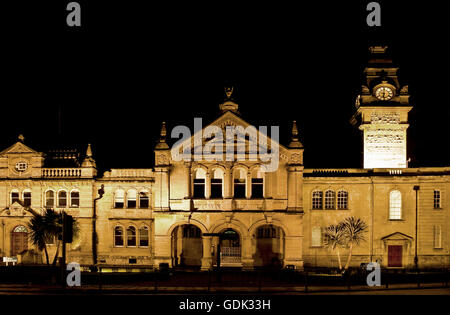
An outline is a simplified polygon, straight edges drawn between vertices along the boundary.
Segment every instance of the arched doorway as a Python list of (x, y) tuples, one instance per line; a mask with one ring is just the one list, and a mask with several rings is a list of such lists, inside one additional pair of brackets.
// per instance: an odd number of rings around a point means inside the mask
[(284, 239), (285, 239), (283, 230), (279, 227), (272, 225), (264, 225), (256, 229), (256, 248), (255, 252), (253, 256), (254, 260), (254, 267), (275, 268), (281, 268), (283, 263), (284, 255)]
[(200, 267), (203, 254), (202, 233), (200, 229), (196, 226), (191, 224), (186, 224), (178, 226), (173, 230), (172, 235), (172, 262), (174, 267)]
[(240, 236), (238, 232), (233, 229), (229, 228), (220, 233), (219, 242), (220, 240), (220, 262), (221, 266), (232, 266), (241, 264), (241, 245)]
[(22, 225), (19, 225), (14, 228), (11, 234), (11, 256), (16, 256), (24, 251), (28, 250), (28, 231), (26, 227)]

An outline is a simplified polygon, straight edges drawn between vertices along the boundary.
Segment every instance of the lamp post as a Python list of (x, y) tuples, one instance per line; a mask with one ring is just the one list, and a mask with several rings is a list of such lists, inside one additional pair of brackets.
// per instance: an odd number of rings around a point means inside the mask
[(95, 198), (93, 204), (92, 226), (92, 246), (93, 266), (93, 271), (97, 271), (97, 243), (96, 222), (96, 202), (103, 197), (104, 193), (104, 185), (102, 184), (100, 190), (99, 188), (98, 193), (99, 197)]
[(415, 226), (415, 254), (414, 261), (415, 269), (418, 270), (418, 228), (418, 191), (420, 190), (420, 186), (416, 185), (415, 184), (414, 189), (416, 192), (416, 199)]

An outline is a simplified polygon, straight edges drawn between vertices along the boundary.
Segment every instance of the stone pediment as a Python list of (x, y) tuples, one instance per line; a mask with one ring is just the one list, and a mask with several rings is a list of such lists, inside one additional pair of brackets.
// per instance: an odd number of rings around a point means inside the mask
[[(176, 143), (175, 152), (182, 155), (184, 147), (188, 147), (192, 153), (195, 152), (195, 147), (200, 147), (204, 148), (206, 143), (212, 145), (218, 141), (216, 137), (214, 140), (214, 134), (208, 139), (203, 136), (202, 138), (199, 137), (200, 133), (203, 135), (205, 134), (205, 129), (211, 126), (216, 126), (220, 128), (224, 138), (222, 142), (223, 151), (225, 154), (226, 148), (226, 129), (228, 126), (237, 127), (241, 127), (245, 129), (252, 126), (231, 111), (227, 111), (217, 119), (208, 125), (203, 127), (202, 130), (193, 135), (189, 139)], [(260, 131), (258, 128), (260, 126), (255, 126), (258, 139), (265, 151), (270, 153), (270, 145), (272, 141), (278, 145), (280, 159), (287, 161), (290, 157), (290, 153), (288, 149), (277, 141), (273, 140), (268, 136)], [(259, 145), (256, 141), (247, 137), (242, 144), (238, 144), (246, 147), (245, 152), (248, 152), (249, 144)], [(271, 133), (270, 126), (267, 126), (267, 133)]]
[(21, 142), (17, 142), (8, 148), (0, 152), (0, 155), (15, 154), (28, 154), (39, 155), (43, 155), (43, 154), (32, 149)]
[(18, 217), (29, 216), (31, 215), (29, 211), (27, 211), (25, 207), (24, 207), (18, 202), (14, 202), (10, 207), (5, 209), (0, 212), (0, 216), (4, 216), (2, 217), (9, 216)]
[(412, 241), (413, 239), (413, 237), (412, 237), (400, 232), (396, 232), (385, 236), (380, 239), (385, 242), (388, 241)]

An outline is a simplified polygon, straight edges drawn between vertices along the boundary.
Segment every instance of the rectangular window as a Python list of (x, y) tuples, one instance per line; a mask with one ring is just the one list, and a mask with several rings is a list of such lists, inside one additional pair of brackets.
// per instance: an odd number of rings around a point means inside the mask
[(79, 207), (79, 192), (77, 191), (72, 191), (71, 194), (71, 207), (77, 207), (75, 208)]
[(147, 226), (139, 229), (139, 246), (142, 247), (148, 247), (149, 243), (149, 235)]
[(246, 196), (246, 190), (245, 179), (234, 179), (234, 198), (245, 198)]
[(220, 178), (212, 178), (211, 181), (211, 198), (222, 198), (222, 179)]
[(438, 190), (434, 190), (434, 209), (440, 209), (441, 207), (441, 192)]
[(201, 179), (194, 179), (194, 186), (193, 197), (198, 199), (199, 198), (205, 198), (205, 179), (203, 178)]
[(439, 225), (435, 225), (434, 228), (434, 248), (438, 249), (442, 248), (442, 241), (441, 243), (442, 235), (441, 226)]
[(144, 209), (149, 207), (149, 197), (147, 192), (140, 192), (139, 195), (139, 208), (144, 208)]
[(263, 198), (263, 178), (252, 178), (252, 189), (251, 198)]
[(19, 202), (19, 192), (17, 192), (13, 191), (12, 193), (11, 191), (11, 204), (13, 204), (15, 202)]
[(392, 220), (401, 220), (402, 218), (402, 201), (401, 194), (399, 191), (395, 190), (396, 191), (391, 191), (390, 196), (390, 204), (389, 219)]
[(24, 199), (24, 207), (30, 207), (31, 205), (31, 192), (25, 192), (23, 193)]
[(314, 247), (318, 247), (322, 246), (322, 229), (319, 227), (314, 227), (312, 230), (311, 246)]

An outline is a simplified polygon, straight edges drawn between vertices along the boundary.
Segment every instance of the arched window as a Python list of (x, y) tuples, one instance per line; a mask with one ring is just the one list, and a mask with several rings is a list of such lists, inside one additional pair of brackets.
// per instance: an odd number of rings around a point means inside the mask
[(391, 220), (398, 220), (402, 219), (402, 200), (400, 191), (396, 190), (394, 190), (390, 192), (390, 198), (389, 219)]
[(142, 247), (148, 247), (149, 245), (149, 232), (148, 227), (144, 226), (139, 229), (139, 246)]
[(58, 207), (62, 208), (67, 207), (67, 192), (64, 190), (62, 190), (58, 192)]
[(80, 203), (80, 195), (79, 191), (75, 190), (72, 190), (70, 196), (70, 207), (75, 207), (75, 208), (79, 207)]
[(119, 226), (116, 226), (114, 230), (114, 246), (119, 247), (123, 246), (124, 245), (124, 241), (123, 228)]
[(148, 191), (141, 191), (139, 194), (139, 208), (149, 208), (149, 195)]
[(20, 200), (20, 195), (18, 190), (17, 189), (13, 189), (11, 192), (11, 204), (13, 204), (15, 202), (19, 202)]
[(222, 170), (218, 168), (213, 170), (211, 178), (211, 193), (210, 198), (222, 198), (223, 196), (223, 180), (224, 174)]
[(263, 198), (264, 196), (264, 174), (261, 170), (257, 169), (252, 171), (251, 182), (251, 198)]
[(124, 198), (125, 194), (124, 190), (120, 189), (117, 189), (114, 196), (114, 207), (117, 208), (123, 208), (124, 206)]
[(342, 190), (338, 192), (337, 205), (338, 209), (341, 210), (348, 209), (348, 192), (343, 190)]
[(29, 189), (25, 189), (23, 192), (23, 206), (26, 207), (30, 207), (31, 205), (31, 190)]
[(130, 247), (135, 247), (136, 245), (136, 228), (132, 226), (129, 226), (127, 229), (127, 246)]
[(234, 198), (245, 198), (246, 196), (246, 186), (247, 172), (243, 169), (237, 169), (233, 171), (234, 185)]
[(325, 209), (330, 210), (335, 209), (335, 192), (332, 190), (327, 190), (325, 193)]
[(199, 168), (194, 172), (193, 187), (193, 198), (205, 198), (205, 191), (206, 173), (204, 169)]
[(137, 201), (136, 203), (137, 195), (137, 191), (133, 189), (129, 189), (127, 193), (127, 208), (136, 208), (136, 207)]
[(47, 190), (45, 194), (45, 204), (46, 208), (53, 208), (55, 205), (55, 192), (52, 190)]
[(323, 207), (323, 192), (321, 191), (314, 191), (312, 195), (312, 209), (322, 209)]

